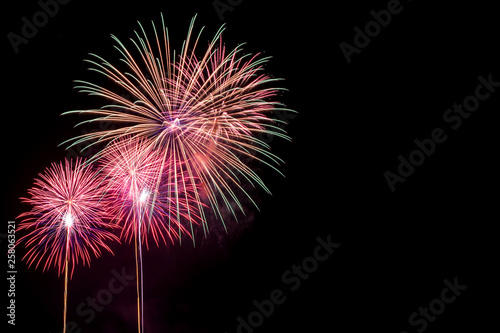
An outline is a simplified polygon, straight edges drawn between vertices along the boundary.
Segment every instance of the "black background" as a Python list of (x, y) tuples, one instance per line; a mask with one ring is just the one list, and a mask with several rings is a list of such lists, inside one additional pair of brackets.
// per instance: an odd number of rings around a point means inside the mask
[[(226, 44), (233, 47), (244, 41), (248, 52), (273, 56), (266, 68), (273, 76), (285, 78), (283, 101), (300, 114), (287, 127), (293, 142), (272, 141), (273, 151), (287, 162), (282, 168), (286, 179), (264, 168), (260, 171), (273, 196), (258, 194), (261, 211), (252, 213), (249, 221), (233, 226), (228, 236), (216, 229), (206, 241), (194, 248), (188, 243), (151, 250), (145, 254), (145, 332), (237, 332), (237, 316), (247, 317), (255, 309), (252, 301), (268, 299), (273, 288), (285, 291), (286, 299), (254, 332), (360, 332), (364, 331), (417, 332), (408, 322), (408, 316), (440, 296), (444, 278), (469, 287), (426, 328), (425, 332), (485, 331), (495, 323), (498, 311), (489, 302), (496, 303), (494, 265), (498, 266), (496, 226), (498, 222), (498, 120), (499, 92), (495, 92), (455, 131), (443, 122), (443, 112), (474, 92), (479, 74), (500, 82), (499, 21), (492, 2), (467, 1), (461, 2), (403, 1), (403, 9), (348, 65), (338, 45), (343, 41), (353, 45), (354, 26), (362, 27), (372, 19), (369, 11), (385, 9), (388, 1), (366, 1), (306, 2), (245, 0), (224, 15)], [(179, 50), (191, 19), (198, 12), (196, 28), (206, 27), (201, 40), (208, 41), (222, 23), (211, 1), (72, 1), (59, 7), (59, 12), (15, 53), (7, 37), (8, 32), (20, 33), (23, 15), (30, 19), (40, 8), (35, 0), (4, 3), (4, 15), (3, 164), (5, 189), (3, 224), (15, 219), (25, 208), (19, 201), (38, 173), (51, 163), (67, 156), (59, 143), (81, 133), (82, 128), (73, 128), (80, 118), (59, 115), (68, 110), (96, 106), (99, 101), (76, 92), (72, 80), (92, 78), (82, 60), (94, 52), (108, 59), (117, 59), (110, 33), (126, 41), (138, 27), (136, 21), (160, 23), (160, 11), (165, 15), (173, 47)], [(89, 323), (75, 311), (79, 304), (108, 286), (112, 269), (134, 273), (133, 246), (114, 246), (115, 256), (107, 254), (92, 262), (92, 268), (78, 266), (70, 283), (68, 321), (74, 321), (82, 332), (136, 332), (134, 282), (125, 288)], [(24, 249), (17, 249), (16, 325), (7, 332), (62, 332), (63, 280), (53, 271), (29, 270), (21, 259)], [(392, 193), (382, 174), (397, 171), (399, 154), (407, 157), (416, 147), (413, 140), (429, 138), (433, 128), (445, 128), (448, 139)], [(312, 254), (320, 237), (328, 237), (342, 245), (294, 292), (282, 281), (282, 273)], [(2, 307), (6, 313), (8, 285), (4, 284)]]

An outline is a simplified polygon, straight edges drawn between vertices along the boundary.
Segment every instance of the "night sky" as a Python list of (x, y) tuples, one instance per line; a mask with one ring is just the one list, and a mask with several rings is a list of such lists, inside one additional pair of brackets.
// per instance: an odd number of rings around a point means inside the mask
[[(209, 238), (197, 242), (155, 247), (144, 253), (145, 332), (387, 332), (485, 332), (496, 320), (498, 313), (490, 303), (499, 301), (492, 294), (498, 281), (493, 272), (498, 265), (496, 227), (498, 219), (498, 112), (500, 104), (500, 29), (497, 10), (487, 1), (451, 2), (437, 6), (432, 0), (311, 2), (230, 0), (210, 1), (70, 1), (47, 7), (51, 15), (39, 15), (45, 1), (25, 0), (4, 2), (3, 170), (4, 180), (2, 248), (7, 253), (7, 224), (28, 208), (19, 202), (39, 172), (70, 155), (58, 144), (85, 131), (96, 130), (96, 125), (73, 128), (83, 118), (76, 115), (60, 116), (64, 111), (101, 106), (103, 101), (75, 91), (73, 80), (93, 80), (84, 61), (91, 52), (115, 61), (120, 57), (109, 34), (127, 40), (140, 23), (159, 22), (163, 12), (173, 48), (180, 50), (192, 17), (198, 13), (195, 32), (204, 26), (201, 46), (209, 41), (223, 22), (227, 25), (222, 39), (229, 48), (245, 42), (244, 51), (273, 57), (264, 69), (273, 76), (286, 79), (279, 84), (288, 90), (279, 98), (299, 115), (288, 119), (287, 131), (294, 141), (272, 140), (272, 151), (286, 162), (281, 168), (285, 178), (263, 165), (253, 165), (273, 194), (252, 190), (261, 211), (248, 207), (247, 217), (237, 224), (231, 223), (227, 235), (216, 220)], [(116, 255), (106, 254), (91, 262), (91, 267), (78, 266), (68, 286), (68, 332), (137, 332), (133, 244), (111, 245)], [(15, 297), (8, 296), (9, 283), (3, 282), (2, 324), (7, 324), (8, 301), (15, 299), (15, 326), (7, 325), (7, 332), (62, 333), (64, 279), (54, 270), (27, 269), (23, 247), (16, 250)], [(37, 32), (26, 26), (39, 19)], [(8, 272), (6, 256), (2, 267)]]

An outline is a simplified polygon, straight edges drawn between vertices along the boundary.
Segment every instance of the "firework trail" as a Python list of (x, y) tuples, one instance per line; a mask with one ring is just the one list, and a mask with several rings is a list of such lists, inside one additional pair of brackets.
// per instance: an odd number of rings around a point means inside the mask
[[(290, 140), (281, 127), (285, 122), (272, 118), (271, 113), (277, 110), (291, 112), (275, 100), (282, 89), (272, 87), (277, 80), (263, 73), (265, 63), (270, 59), (243, 53), (241, 44), (231, 51), (226, 50), (221, 37), (224, 28), (219, 29), (205, 51), (197, 56), (201, 32), (194, 38), (194, 17), (189, 28), (187, 37), (179, 54), (171, 51), (168, 32), (162, 19), (162, 27), (158, 30), (153, 22), (154, 37), (150, 40), (141, 24), (132, 41), (132, 49), (127, 48), (116, 36), (112, 37), (121, 56), (122, 69), (93, 53), (93, 60), (87, 60), (91, 66), (90, 70), (99, 73), (111, 82), (110, 88), (89, 82), (77, 81), (79, 91), (107, 99), (111, 103), (98, 109), (68, 111), (64, 114), (79, 113), (94, 117), (79, 124), (98, 121), (114, 123), (115, 129), (88, 133), (66, 141), (70, 147), (85, 142), (89, 144), (109, 143), (95, 158), (106, 155), (113, 142), (124, 137), (146, 142), (158, 152), (160, 168), (164, 174), (158, 178), (154, 188), (159, 189), (161, 179), (173, 183), (174, 197), (189, 201), (184, 207), (195, 208), (201, 217), (201, 224), (205, 236), (209, 231), (205, 209), (211, 209), (226, 228), (220, 207), (225, 207), (236, 220), (236, 210), (245, 213), (238, 197), (247, 198), (255, 204), (242, 185), (245, 181), (253, 187), (258, 186), (269, 192), (261, 179), (248, 165), (247, 160), (256, 160), (269, 166), (279, 172), (277, 167), (282, 161), (270, 151), (269, 145), (259, 138), (268, 134)], [(186, 227), (194, 243), (194, 225)], [(178, 191), (191, 188), (190, 195), (184, 195)], [(183, 213), (178, 211), (174, 215), (179, 216)], [(124, 97), (124, 90), (130, 98)]]
[(67, 294), (69, 265), (71, 265), (71, 278), (75, 267), (80, 261), (85, 265), (90, 265), (91, 253), (98, 258), (101, 254), (101, 248), (113, 253), (106, 242), (119, 239), (110, 231), (113, 227), (106, 220), (101, 189), (102, 179), (97, 172), (86, 166), (83, 160), (77, 159), (74, 163), (67, 159), (63, 162), (54, 163), (35, 179), (33, 186), (28, 192), (31, 198), (21, 198), (21, 201), (32, 206), (31, 210), (21, 214), (18, 218), (23, 218), (18, 230), (25, 230), (29, 232), (19, 239), (18, 243), (24, 243), (28, 250), (22, 259), (27, 261), (29, 267), (34, 264), (36, 268), (43, 264), (43, 271), (51, 267), (57, 268), (59, 276), (64, 270), (65, 285), (64, 290), (64, 327), (62, 331), (66, 332)]

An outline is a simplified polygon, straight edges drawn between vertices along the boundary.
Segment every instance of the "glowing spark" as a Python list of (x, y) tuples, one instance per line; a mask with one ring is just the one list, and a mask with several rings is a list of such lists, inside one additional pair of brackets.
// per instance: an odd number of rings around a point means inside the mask
[(64, 219), (65, 225), (67, 228), (71, 228), (73, 225), (73, 221), (74, 223), (72, 215), (69, 213), (67, 213)]
[(138, 200), (140, 204), (144, 204), (147, 200), (150, 194), (148, 190), (147, 189), (143, 189), (138, 199)]

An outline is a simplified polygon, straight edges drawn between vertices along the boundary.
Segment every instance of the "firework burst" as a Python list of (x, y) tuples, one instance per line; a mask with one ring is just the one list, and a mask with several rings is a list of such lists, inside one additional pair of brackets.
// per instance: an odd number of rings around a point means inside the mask
[(81, 261), (85, 266), (90, 264), (91, 254), (99, 258), (102, 249), (112, 252), (106, 242), (119, 239), (111, 232), (112, 226), (107, 222), (103, 202), (101, 189), (102, 179), (99, 174), (86, 165), (83, 160), (77, 159), (74, 164), (70, 159), (60, 163), (54, 163), (35, 179), (33, 187), (27, 191), (31, 198), (21, 198), (22, 202), (32, 205), (31, 210), (20, 215), (23, 220), (19, 225), (18, 231), (26, 230), (28, 233), (19, 239), (19, 243), (24, 243), (28, 250), (22, 259), (27, 261), (29, 268), (33, 265), (37, 268), (42, 264), (44, 271), (51, 267), (57, 268), (59, 276), (64, 270), (65, 280), (64, 305), (64, 333), (66, 329), (67, 291), (69, 265), (72, 277), (75, 265)]
[[(108, 229), (114, 227), (106, 221), (106, 215), (102, 199), (102, 178), (93, 170), (85, 164), (83, 160), (77, 159), (75, 163), (69, 160), (59, 163), (54, 163), (35, 179), (33, 187), (27, 191), (31, 198), (21, 198), (21, 201), (32, 206), (31, 210), (23, 213), (18, 217), (24, 220), (19, 224), (18, 231), (27, 230), (28, 233), (19, 239), (19, 243), (24, 243), (28, 250), (23, 259), (27, 261), (29, 266), (33, 265), (37, 268), (42, 264), (44, 271), (53, 266), (61, 274), (66, 267), (64, 258), (68, 256), (72, 275), (74, 270), (74, 266), (81, 261), (84, 265), (89, 265), (92, 253), (96, 258), (100, 256), (103, 249), (112, 252), (106, 242), (119, 239)], [(67, 242), (69, 242), (69, 252), (65, 251)]]
[[(105, 189), (108, 206), (107, 211), (114, 221), (122, 227), (122, 233), (121, 237), (130, 242), (136, 233), (140, 232), (142, 241), (149, 247), (148, 239), (152, 238), (157, 246), (161, 241), (166, 244), (180, 239), (183, 233), (190, 234), (185, 227), (198, 224), (202, 221), (198, 211), (198, 204), (193, 205), (196, 188), (190, 187), (179, 188), (176, 179), (166, 178), (163, 169), (172, 168), (170, 159), (164, 164), (158, 151), (153, 149), (147, 141), (139, 141), (129, 138), (123, 138), (109, 145), (99, 161), (105, 178)], [(177, 174), (177, 178), (184, 179), (189, 175)]]
[[(79, 91), (106, 98), (111, 103), (98, 109), (68, 111), (64, 114), (77, 113), (93, 116), (88, 122), (111, 122), (118, 126), (112, 130), (88, 133), (69, 140), (71, 146), (86, 142), (90, 145), (100, 143), (112, 143), (125, 137), (146, 142), (158, 153), (159, 168), (163, 173), (162, 177), (157, 177), (153, 188), (159, 191), (162, 180), (174, 185), (169, 188), (175, 192), (171, 197), (185, 200), (183, 207), (194, 210), (200, 215), (204, 233), (209, 231), (204, 210), (207, 206), (225, 224), (219, 207), (226, 207), (236, 219), (235, 208), (244, 211), (238, 197), (252, 198), (243, 188), (243, 182), (269, 190), (258, 175), (244, 162), (250, 158), (275, 168), (283, 161), (270, 152), (270, 146), (259, 138), (268, 135), (289, 139), (279, 121), (270, 116), (275, 110), (290, 111), (275, 99), (281, 89), (272, 87), (276, 80), (263, 73), (263, 66), (270, 59), (243, 53), (241, 44), (231, 51), (226, 50), (221, 37), (223, 27), (219, 30), (204, 52), (198, 55), (198, 46), (201, 33), (193, 38), (194, 17), (180, 53), (171, 52), (168, 33), (162, 18), (162, 26), (159, 32), (153, 22), (154, 39), (149, 39), (141, 24), (132, 41), (133, 49), (128, 49), (117, 37), (112, 36), (126, 68), (119, 68), (93, 53), (93, 60), (87, 60), (91, 65), (90, 70), (95, 71), (111, 81), (111, 89), (86, 81), (77, 81)], [(107, 155), (109, 149), (114, 149), (112, 144), (108, 144), (95, 158)], [(168, 216), (180, 216), (186, 213), (177, 208), (177, 212)], [(179, 193), (180, 189), (189, 189), (189, 195)], [(193, 224), (188, 229), (193, 240)], [(177, 201), (173, 207), (180, 207)]]

